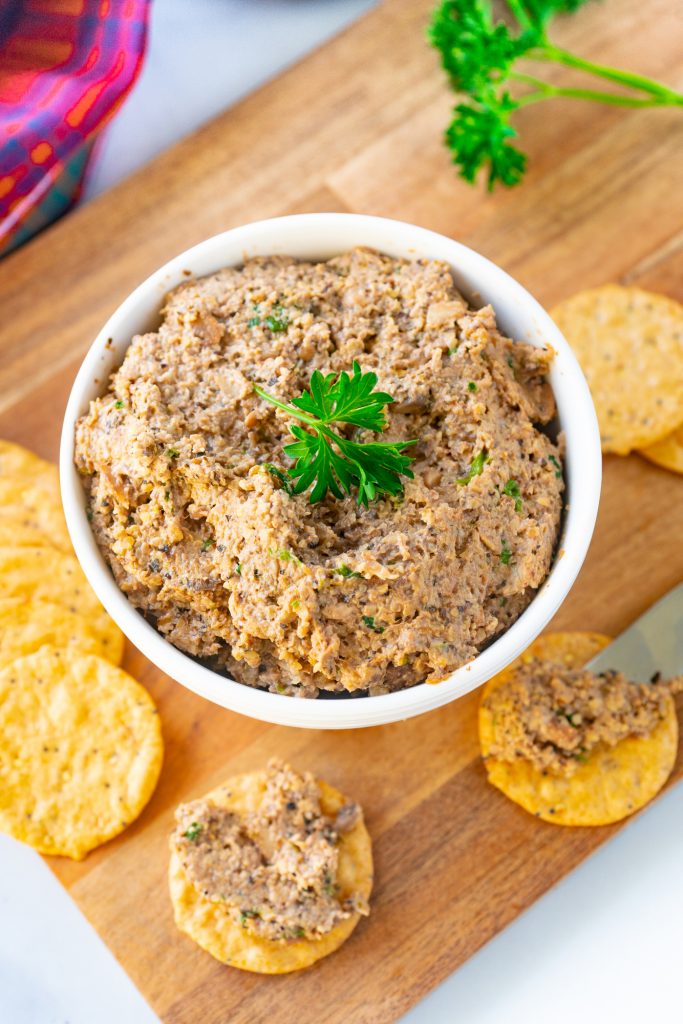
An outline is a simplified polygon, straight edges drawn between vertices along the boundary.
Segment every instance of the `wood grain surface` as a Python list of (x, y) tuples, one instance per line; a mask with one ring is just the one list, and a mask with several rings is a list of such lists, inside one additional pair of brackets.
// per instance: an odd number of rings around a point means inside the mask
[[(50, 864), (159, 1015), (168, 1024), (392, 1022), (610, 836), (615, 828), (565, 830), (535, 821), (487, 785), (476, 742), (476, 693), (420, 719), (359, 732), (319, 733), (268, 726), (211, 706), (165, 677), (131, 648), (125, 666), (149, 688), (161, 707), (167, 754), (158, 790), (139, 822), (80, 864), (55, 859)], [(135, 284), (177, 252), (215, 232), (261, 217), (301, 211), (345, 210), (391, 216), (433, 228), (469, 244), (505, 267), (547, 306), (581, 288), (612, 280), (635, 283), (683, 298), (683, 119), (679, 110), (627, 111), (570, 101), (526, 108), (519, 120), (531, 167), (523, 186), (491, 195), (458, 181), (439, 140), (452, 100), (423, 37), (429, 6), (424, 0), (388, 0), (335, 40), (166, 153), (117, 188), (75, 212), (1, 263), (0, 434), (55, 458), (63, 407), (76, 369), (96, 330)], [(317, 773), (363, 803), (375, 844), (377, 873), (372, 915), (337, 954), (301, 975), (265, 979), (222, 967), (175, 931), (167, 890), (167, 839), (176, 803), (201, 794), (233, 772), (260, 767), (273, 752)], [(683, 577), (683, 482), (633, 455), (606, 459), (603, 498), (595, 537), (579, 580), (552, 626), (617, 633)], [(562, 22), (557, 40), (583, 54), (682, 85), (681, 14), (668, 0), (605, 0)], [(683, 776), (680, 756), (673, 778)]]

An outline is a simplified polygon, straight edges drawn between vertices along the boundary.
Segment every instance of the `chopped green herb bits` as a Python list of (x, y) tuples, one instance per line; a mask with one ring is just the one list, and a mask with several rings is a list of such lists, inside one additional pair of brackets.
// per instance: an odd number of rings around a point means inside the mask
[(363, 615), (362, 620), (365, 626), (371, 630), (379, 634), (384, 633), (384, 627), (377, 625), (373, 616)]
[(273, 557), (286, 562), (293, 562), (297, 564), (302, 564), (299, 558), (287, 549), (269, 549), (269, 554)]
[(286, 493), (291, 497), (294, 495), (294, 485), (292, 480), (286, 473), (273, 463), (268, 462), (262, 464), (262, 468), (279, 481)]
[(287, 318), (283, 316), (275, 316), (271, 314), (264, 319), (264, 323), (272, 333), (281, 333), (287, 330), (288, 324)]
[(518, 482), (513, 479), (509, 479), (506, 483), (503, 489), (503, 494), (510, 497), (514, 498), (515, 502), (515, 511), (520, 512), (522, 511), (522, 504), (521, 493)]
[(346, 579), (351, 578), (363, 578), (361, 573), (351, 570), (349, 566), (345, 564), (341, 565), (333, 570), (334, 573), (339, 575)]
[(561, 479), (563, 475), (562, 471), (562, 467), (557, 459), (553, 454), (548, 457), (549, 461), (555, 468), (555, 478)]
[(481, 475), (485, 464), (489, 461), (489, 456), (486, 449), (482, 449), (473, 460), (465, 476), (457, 479), (457, 484), (461, 486), (466, 486), (476, 476)]

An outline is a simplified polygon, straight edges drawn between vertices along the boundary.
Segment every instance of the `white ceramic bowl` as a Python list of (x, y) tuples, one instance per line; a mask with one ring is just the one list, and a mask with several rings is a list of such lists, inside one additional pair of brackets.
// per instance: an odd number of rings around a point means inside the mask
[[(224, 707), (261, 720), (284, 725), (324, 729), (358, 728), (392, 722), (432, 710), (465, 694), (505, 667), (530, 644), (552, 617), (570, 589), (584, 560), (596, 519), (601, 479), (601, 454), (597, 422), (588, 387), (569, 346), (549, 316), (522, 286), (484, 257), (447, 237), (408, 224), (369, 216), (330, 213), (292, 216), (252, 223), (212, 237), (176, 257), (142, 283), (115, 311), (94, 341), (75, 380), (65, 413), (60, 456), (62, 495), (68, 526), (78, 559), (97, 596), (127, 637), (161, 670), (196, 693)], [(93, 538), (86, 515), (83, 488), (73, 463), (74, 424), (93, 398), (104, 391), (109, 374), (121, 364), (132, 335), (155, 328), (164, 294), (191, 274), (201, 276), (256, 255), (284, 254), (307, 259), (325, 259), (359, 245), (366, 245), (397, 257), (443, 259), (450, 264), (459, 289), (476, 304), (492, 303), (502, 330), (512, 338), (540, 345), (550, 344), (556, 353), (550, 373), (561, 425), (566, 437), (566, 471), (568, 506), (558, 555), (544, 584), (520, 618), (479, 656), (437, 685), (421, 684), (392, 694), (352, 699), (305, 700), (260, 691), (217, 674), (176, 649), (140, 615), (119, 590)]]

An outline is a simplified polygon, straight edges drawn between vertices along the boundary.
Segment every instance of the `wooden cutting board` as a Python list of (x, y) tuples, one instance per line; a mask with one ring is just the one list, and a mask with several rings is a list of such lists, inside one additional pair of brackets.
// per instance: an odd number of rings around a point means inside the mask
[[(170, 1024), (392, 1022), (610, 836), (615, 828), (566, 830), (535, 821), (487, 785), (476, 742), (476, 694), (417, 720), (365, 731), (318, 733), (267, 726), (209, 705), (159, 673), (132, 649), (125, 663), (160, 702), (167, 752), (159, 788), (139, 822), (80, 864), (54, 859), (51, 866), (163, 1020)], [(402, 218), (449, 234), (497, 261), (548, 305), (584, 287), (612, 280), (639, 284), (683, 298), (683, 119), (679, 110), (631, 111), (574, 102), (526, 108), (519, 121), (531, 168), (522, 187), (490, 196), (457, 180), (439, 140), (452, 100), (423, 37), (429, 4), (423, 0), (389, 0), (332, 42), (172, 149), (114, 190), (72, 214), (1, 264), (0, 434), (55, 458), (63, 406), (77, 366), (95, 332), (128, 291), (165, 260), (208, 235), (255, 218), (302, 211), (347, 210)], [(261, 766), (273, 752), (323, 776), (363, 802), (375, 844), (377, 873), (372, 915), (337, 954), (301, 975), (265, 979), (223, 968), (176, 931), (166, 890), (167, 840), (175, 804), (203, 793), (233, 772)], [(603, 499), (596, 533), (585, 567), (552, 627), (619, 632), (683, 576), (683, 481), (634, 456), (606, 461)], [(582, 53), (683, 86), (681, 15), (668, 0), (609, 0), (581, 11), (557, 28), (558, 41)], [(683, 776), (681, 757), (673, 778)]]

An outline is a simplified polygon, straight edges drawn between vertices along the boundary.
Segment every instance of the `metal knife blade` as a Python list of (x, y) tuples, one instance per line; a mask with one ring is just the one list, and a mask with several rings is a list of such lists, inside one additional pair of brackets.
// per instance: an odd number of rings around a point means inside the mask
[(597, 673), (612, 669), (621, 671), (632, 681), (649, 682), (658, 671), (664, 680), (683, 673), (683, 584), (682, 582), (652, 606), (617, 638), (585, 666), (591, 671)]

